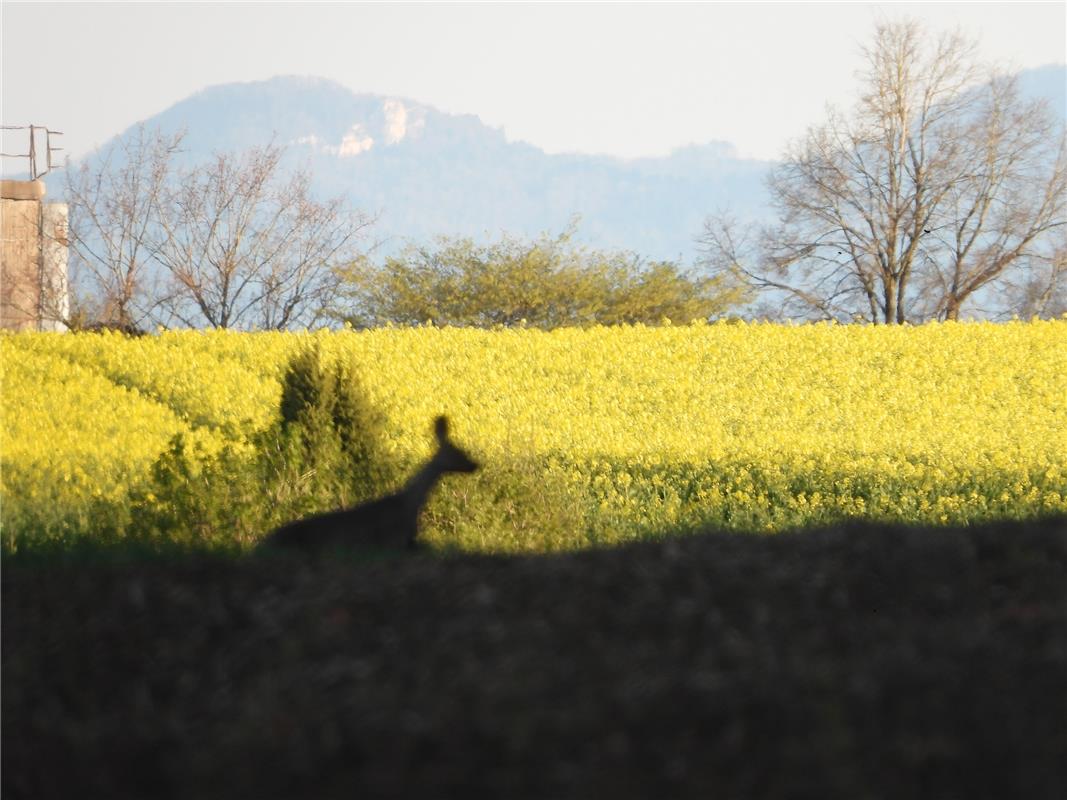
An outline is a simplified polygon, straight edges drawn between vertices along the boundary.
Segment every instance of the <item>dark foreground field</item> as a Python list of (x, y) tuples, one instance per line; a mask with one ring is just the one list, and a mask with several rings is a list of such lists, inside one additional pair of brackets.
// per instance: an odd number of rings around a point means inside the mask
[(311, 564), (285, 558), (214, 559), (75, 565), (7, 562), (3, 572), (3, 798), (98, 797), (266, 798), (366, 796), (544, 798), (1067, 798), (1067, 519), (1017, 526), (931, 531), (862, 527), (771, 537), (709, 534), (600, 552), (537, 558), (403, 558)]

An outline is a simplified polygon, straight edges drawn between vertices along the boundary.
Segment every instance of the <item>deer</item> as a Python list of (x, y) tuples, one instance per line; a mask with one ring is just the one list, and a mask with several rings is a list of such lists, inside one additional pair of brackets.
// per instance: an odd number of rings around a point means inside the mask
[(362, 549), (408, 551), (417, 549), (420, 514), (432, 489), (445, 473), (472, 473), (481, 466), (449, 439), (447, 418), (439, 415), (433, 424), (438, 446), (433, 456), (395, 493), (349, 508), (318, 514), (287, 523), (273, 531), (263, 539), (262, 546), (316, 554), (337, 549)]

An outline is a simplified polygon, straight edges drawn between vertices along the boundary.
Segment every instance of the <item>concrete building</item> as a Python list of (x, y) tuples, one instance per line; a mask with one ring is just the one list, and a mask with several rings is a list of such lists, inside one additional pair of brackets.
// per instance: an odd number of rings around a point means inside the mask
[(2, 247), (0, 251), (0, 329), (19, 330), (61, 331), (68, 329), (63, 321), (69, 318), (68, 253), (67, 204), (44, 202), (45, 186), (41, 180), (25, 181), (2, 180), (0, 184), (0, 227), (2, 231)]

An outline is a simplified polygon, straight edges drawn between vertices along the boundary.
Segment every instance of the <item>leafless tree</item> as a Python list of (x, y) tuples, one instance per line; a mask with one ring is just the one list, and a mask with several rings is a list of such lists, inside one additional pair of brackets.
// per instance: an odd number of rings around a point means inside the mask
[(183, 133), (166, 135), (158, 131), (149, 131), (142, 124), (130, 136), (116, 140), (98, 156), (85, 160), (76, 168), (68, 164), (66, 197), (69, 209), (68, 236), (73, 307), (63, 321), (73, 328), (88, 322), (100, 322), (128, 328), (138, 327), (152, 317), (158, 302), (158, 292), (151, 266), (153, 255), (151, 228), (158, 215), (161, 196), (172, 174), (174, 157), (180, 150)]
[(217, 154), (211, 162), (179, 172), (160, 202), (155, 254), (170, 276), (169, 288), (161, 303), (183, 323), (192, 326), (263, 328), (281, 328), (315, 324), (327, 314), (341, 282), (333, 267), (354, 259), (362, 235), (371, 222), (367, 216), (346, 210), (341, 198), (320, 203), (312, 195), (308, 170), (298, 169), (286, 178), (281, 168), (283, 149), (272, 144), (238, 154)]
[(1022, 319), (1040, 318), (1047, 319), (1058, 318), (1067, 314), (1067, 228), (1060, 228), (1056, 243), (1047, 254), (1032, 258), (1028, 262), (1029, 269), (1012, 274), (1007, 280), (1006, 293), (1009, 300), (1009, 311)]
[(1042, 103), (1022, 100), (1015, 78), (980, 72), (972, 44), (957, 33), (931, 38), (914, 20), (879, 25), (872, 45), (864, 51), (867, 63), (861, 96), (851, 117), (830, 108), (826, 123), (811, 128), (772, 172), (768, 184), (780, 221), (758, 233), (742, 229), (721, 213), (708, 219), (701, 240), (709, 267), (738, 273), (754, 288), (778, 294), (787, 310), (814, 317), (892, 323), (933, 318), (957, 319), (963, 305), (1012, 270), (1043, 257), (1050, 237), (1065, 224), (1067, 160), (1063, 133)]

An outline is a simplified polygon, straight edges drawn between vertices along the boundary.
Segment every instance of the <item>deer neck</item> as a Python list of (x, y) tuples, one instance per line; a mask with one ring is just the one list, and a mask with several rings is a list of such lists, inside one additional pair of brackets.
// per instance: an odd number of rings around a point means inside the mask
[(410, 478), (403, 489), (403, 493), (409, 506), (417, 510), (424, 505), (430, 492), (441, 476), (444, 471), (434, 458), (432, 459)]

